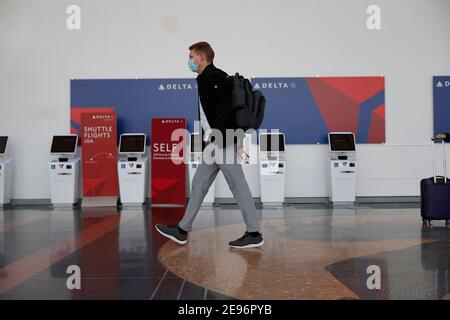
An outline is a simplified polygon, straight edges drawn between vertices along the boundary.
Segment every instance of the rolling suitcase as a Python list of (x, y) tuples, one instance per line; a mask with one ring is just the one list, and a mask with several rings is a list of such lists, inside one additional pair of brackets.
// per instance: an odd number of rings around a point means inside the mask
[(437, 176), (436, 173), (435, 144), (435, 139), (431, 139), (432, 147), (433, 177), (422, 179), (420, 184), (421, 200), (421, 215), (424, 224), (428, 223), (430, 226), (432, 220), (445, 220), (447, 226), (450, 220), (450, 181), (447, 176), (446, 167), (445, 146), (445, 142), (441, 139), (441, 145), (442, 143), (444, 157), (443, 164), (444, 176)]

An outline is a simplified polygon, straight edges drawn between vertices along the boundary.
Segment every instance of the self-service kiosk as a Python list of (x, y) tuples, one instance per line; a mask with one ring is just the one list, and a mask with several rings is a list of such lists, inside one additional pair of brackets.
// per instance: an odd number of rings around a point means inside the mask
[(342, 206), (353, 207), (356, 195), (356, 176), (357, 170), (356, 151), (354, 134), (351, 132), (331, 132), (328, 134), (330, 157), (330, 174), (329, 199), (332, 206)]
[(6, 156), (8, 137), (6, 136), (0, 136), (0, 207), (9, 205), (11, 201), (12, 181), (13, 159)]
[[(204, 145), (202, 141), (201, 137), (199, 133), (193, 133), (190, 135), (189, 158), (188, 164), (189, 178), (189, 182), (190, 190), (192, 190), (192, 184), (193, 178), (198, 167), (203, 160), (203, 153)], [(208, 208), (214, 206), (215, 196), (215, 182), (213, 182), (208, 191), (203, 201), (202, 206)]]
[(123, 206), (141, 206), (146, 202), (147, 186), (148, 164), (149, 157), (145, 156), (146, 148), (146, 134), (142, 133), (135, 134), (129, 133), (120, 135), (118, 169), (119, 183), (120, 201)]
[(53, 137), (51, 148), (51, 159), (49, 163), (49, 174), (51, 198), (51, 203), (56, 207), (63, 206), (72, 206), (78, 203), (80, 187), (80, 158), (77, 153), (78, 135), (57, 135)]
[(261, 195), (261, 201), (264, 206), (282, 206), (285, 198), (285, 176), (286, 170), (285, 147), (285, 137), (283, 133), (259, 133), (259, 163)]

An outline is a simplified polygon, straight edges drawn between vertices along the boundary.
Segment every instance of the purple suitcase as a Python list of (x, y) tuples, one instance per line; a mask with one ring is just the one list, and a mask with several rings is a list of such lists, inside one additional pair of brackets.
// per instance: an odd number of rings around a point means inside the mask
[(436, 173), (435, 146), (435, 141), (433, 138), (432, 141), (433, 177), (422, 179), (420, 184), (421, 198), (421, 214), (424, 224), (428, 223), (430, 225), (432, 220), (445, 220), (447, 226), (450, 219), (450, 181), (447, 177), (446, 169), (445, 146), (445, 142), (441, 139), (441, 143), (443, 147), (444, 161), (443, 159), (444, 176), (437, 176)]

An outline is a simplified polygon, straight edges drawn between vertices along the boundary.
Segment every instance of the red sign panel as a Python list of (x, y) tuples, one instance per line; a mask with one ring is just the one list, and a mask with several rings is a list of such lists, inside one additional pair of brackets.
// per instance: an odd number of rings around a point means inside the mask
[(81, 113), (82, 156), (83, 192), (83, 196), (87, 197), (96, 196), (100, 197), (111, 196), (117, 196), (118, 192), (117, 153), (117, 139), (116, 116), (115, 111), (103, 111), (99, 112)]
[[(186, 166), (183, 160), (185, 152), (183, 146), (186, 138), (185, 134), (186, 122), (185, 118), (153, 118), (151, 124), (151, 174), (152, 204), (164, 204), (185, 205), (186, 201)], [(175, 133), (175, 138), (172, 142), (172, 134)]]

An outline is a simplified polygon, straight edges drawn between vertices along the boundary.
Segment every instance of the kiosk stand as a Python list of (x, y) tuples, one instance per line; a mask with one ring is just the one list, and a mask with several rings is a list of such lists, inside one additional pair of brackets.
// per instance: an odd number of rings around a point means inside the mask
[(120, 201), (123, 207), (128, 207), (141, 206), (146, 202), (147, 184), (148, 162), (149, 158), (145, 156), (146, 144), (146, 134), (142, 133), (137, 134), (120, 134), (118, 170), (119, 182)]
[[(199, 133), (192, 133), (190, 136), (190, 145), (189, 164), (188, 168), (189, 174), (189, 182), (190, 190), (192, 190), (192, 184), (193, 178), (198, 167), (203, 160), (203, 153), (204, 145), (202, 141)], [(215, 182), (213, 182), (208, 191), (204, 199), (202, 204), (202, 208), (210, 208), (214, 206), (215, 198)]]
[(357, 169), (355, 139), (353, 132), (330, 132), (328, 135), (330, 150), (330, 178), (329, 199), (332, 206), (334, 207), (338, 206), (353, 207), (356, 195), (356, 173)]
[(6, 206), (10, 205), (11, 199), (12, 183), (13, 158), (6, 158), (6, 150), (8, 138), (7, 136), (0, 136), (0, 208), (6, 207)]
[(285, 174), (286, 170), (285, 149), (285, 141), (283, 133), (259, 133), (259, 160), (261, 196), (261, 201), (264, 206), (272, 206), (279, 207), (283, 206), (285, 195)]
[(80, 187), (80, 157), (77, 155), (78, 135), (59, 135), (53, 137), (51, 149), (51, 159), (49, 163), (49, 174), (51, 197), (51, 202), (54, 207), (63, 207), (72, 206), (78, 203)]

